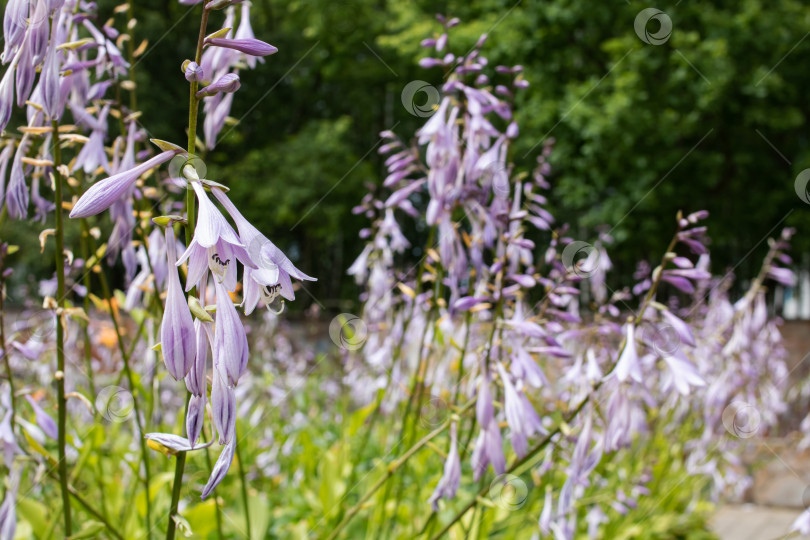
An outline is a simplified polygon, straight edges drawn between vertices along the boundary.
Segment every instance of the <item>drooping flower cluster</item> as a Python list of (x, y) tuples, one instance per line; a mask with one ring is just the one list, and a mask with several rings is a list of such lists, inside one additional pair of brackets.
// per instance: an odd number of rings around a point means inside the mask
[(203, 128), (206, 146), (209, 150), (214, 148), (219, 134), (223, 128), (232, 106), (234, 91), (239, 88), (239, 70), (245, 68), (254, 69), (257, 63), (264, 63), (263, 57), (278, 52), (275, 47), (255, 38), (250, 19), (250, 2), (246, 0), (240, 4), (239, 24), (234, 34), (236, 15), (236, 6), (231, 5), (226, 8), (226, 18), (221, 30), (205, 40), (206, 47), (199, 65), (191, 61), (185, 68), (188, 80), (199, 80), (207, 87), (200, 90), (199, 97), (205, 96), (203, 107), (205, 118)]

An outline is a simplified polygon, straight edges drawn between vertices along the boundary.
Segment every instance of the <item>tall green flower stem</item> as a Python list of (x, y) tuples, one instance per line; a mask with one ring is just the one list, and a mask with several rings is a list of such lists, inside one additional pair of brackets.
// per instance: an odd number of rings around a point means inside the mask
[[(335, 527), (327, 538), (327, 540), (335, 540), (352, 519), (363, 507), (374, 494), (402, 467), (421, 449), (429, 443), (436, 437), (449, 428), (452, 418), (448, 418), (439, 426), (421, 439), (401, 456), (388, 465), (385, 473), (358, 501), (354, 506), (349, 509), (341, 522)], [(457, 414), (461, 416), (474, 406), (476, 400), (471, 400), (460, 409)]]
[[(175, 538), (176, 523), (173, 516), (177, 513), (178, 508), (186, 457), (186, 452), (178, 452), (176, 459), (169, 521), (166, 534), (166, 539), (171, 540)], [(190, 82), (190, 90), (187, 151), (190, 159), (195, 154), (196, 146), (196, 136), (199, 101), (196, 95), (198, 88), (198, 81)], [(186, 211), (187, 221), (185, 234), (186, 245), (190, 245), (193, 235), (193, 229), (195, 221), (195, 195), (193, 190), (188, 186), (186, 196)], [(207, 8), (208, 0), (203, 2), (203, 9), (195, 56), (195, 62), (199, 64), (201, 60), (209, 13)], [(188, 395), (186, 401), (186, 410), (188, 406)], [(194, 294), (193, 290), (190, 294)]]
[(69, 537), (72, 533), (70, 498), (68, 488), (68, 479), (66, 455), (66, 440), (67, 406), (65, 395), (65, 364), (64, 343), (65, 339), (62, 321), (65, 305), (65, 273), (64, 242), (62, 178), (59, 169), (61, 162), (61, 151), (58, 134), (58, 120), (52, 120), (53, 158), (53, 176), (55, 196), (55, 260), (57, 280), (56, 341), (57, 370), (55, 376), (57, 384), (58, 424), (58, 470), (63, 506), (64, 534)]

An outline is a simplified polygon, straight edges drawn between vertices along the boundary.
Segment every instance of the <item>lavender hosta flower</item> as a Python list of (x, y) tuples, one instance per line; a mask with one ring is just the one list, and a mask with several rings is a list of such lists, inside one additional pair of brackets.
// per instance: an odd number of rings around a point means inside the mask
[(16, 529), (16, 515), (17, 497), (20, 480), (20, 469), (17, 467), (9, 467), (11, 472), (10, 475), (10, 481), (6, 491), (4, 499), (0, 507), (0, 540), (14, 540)]
[(179, 148), (164, 151), (145, 162), (129, 170), (121, 172), (93, 184), (79, 199), (70, 212), (70, 218), (76, 219), (90, 217), (100, 213), (112, 206), (137, 180), (144, 173), (170, 160), (176, 155), (182, 152)]
[(10, 62), (10, 58), (23, 42), (27, 26), (26, 21), (28, 17), (31, 4), (30, 0), (9, 0), (6, 6), (3, 21), (4, 40), (5, 44), (2, 59), (3, 64)]
[(14, 93), (15, 85), (14, 70), (15, 64), (13, 63), (7, 70), (0, 82), (0, 131), (5, 129), (10, 119), (14, 103)]
[(443, 474), (432, 495), (428, 500), (434, 511), (438, 511), (438, 501), (440, 498), (451, 499), (454, 497), (459, 487), (461, 475), (461, 465), (458, 451), (457, 434), (457, 426), (456, 422), (452, 422), (450, 429), (450, 446), (446, 460), (444, 465)]
[(215, 280), (216, 300), (217, 309), (214, 336), (214, 353), (215, 363), (222, 367), (226, 376), (226, 382), (234, 387), (246, 370), (249, 354), (247, 338), (245, 330), (228, 292), (220, 282)]
[[(33, 60), (33, 48), (30, 40), (30, 36), (26, 36), (26, 40), (24, 41), (16, 67), (16, 82), (17, 100), (16, 102), (18, 107), (23, 107), (32, 90), (36, 75), (36, 66)], [(47, 32), (46, 35), (46, 42), (47, 40)]]
[(11, 411), (8, 407), (2, 421), (0, 421), (0, 448), (3, 454), (4, 462), (7, 468), (11, 469), (15, 454), (23, 453), (17, 444), (11, 423)]
[(100, 167), (109, 172), (108, 160), (104, 147), (104, 141), (107, 131), (107, 119), (110, 109), (110, 105), (105, 105), (99, 114), (98, 119), (94, 119), (92, 116), (71, 104), (71, 108), (74, 114), (74, 117), (81, 118), (83, 122), (88, 124), (92, 131), (90, 136), (83, 146), (76, 158), (71, 170), (74, 171), (81, 169), (88, 174), (93, 173)]
[(25, 180), (22, 159), (24, 157), (28, 147), (25, 135), (15, 154), (11, 167), (9, 181), (6, 189), (5, 198), (5, 203), (10, 217), (14, 219), (21, 220), (26, 219), (28, 214), (29, 198), (29, 190)]
[(175, 263), (177, 259), (175, 247), (176, 242), (171, 222), (166, 228), (165, 236), (166, 242), (168, 263), (171, 268), (167, 280), (166, 303), (160, 330), (162, 356), (167, 369), (172, 376), (177, 380), (183, 379), (191, 369), (194, 363), (196, 355), (196, 337), (193, 319), (180, 283), (177, 267)]
[(206, 45), (231, 49), (241, 52), (247, 55), (259, 57), (268, 56), (278, 52), (277, 48), (265, 42), (254, 38), (240, 39), (216, 38), (209, 38), (204, 41)]
[[(250, 13), (251, 1), (245, 1), (241, 3), (240, 22), (234, 37), (238, 40), (253, 40), (255, 37), (250, 20)], [(264, 59), (260, 56), (246, 55), (246, 63), (250, 69), (254, 69), (257, 62), (264, 63)]]
[(207, 400), (205, 396), (190, 395), (186, 416), (186, 431), (190, 447), (194, 449), (197, 440), (201, 434), (205, 418), (205, 411)]
[(198, 91), (196, 95), (197, 99), (213, 96), (220, 93), (231, 93), (235, 92), (240, 88), (241, 84), (238, 74), (234, 73), (230, 73), (221, 77), (215, 82)]
[(499, 362), (497, 366), (504, 388), (504, 410), (510, 430), (510, 437), (513, 448), (518, 457), (522, 457), (528, 452), (528, 439), (537, 433), (545, 433), (541, 419), (523, 392), (516, 388), (503, 366)]
[(202, 445), (195, 446), (186, 438), (177, 435), (164, 433), (149, 433), (143, 436), (149, 441), (152, 441), (162, 446), (171, 451), (171, 453), (182, 452), (186, 452), (194, 450), (200, 450), (208, 447), (212, 445), (214, 441), (209, 441)]
[(476, 404), (476, 416), (480, 429), (471, 458), (471, 462), (474, 472), (474, 478), (476, 482), (483, 474), (490, 463), (497, 474), (503, 474), (507, 468), (503, 451), (501, 434), (498, 424), (494, 417), (493, 400), (490, 390), (489, 374), (485, 372), (482, 376)]
[(316, 279), (303, 273), (294, 266), (288, 257), (244, 218), (223, 190), (214, 187), (213, 193), (226, 210), (236, 224), (240, 239), (247, 248), (251, 259), (256, 264), (256, 268), (246, 269), (244, 280), (245, 301), (244, 308), (246, 314), (250, 314), (255, 308), (260, 299), (264, 305), (269, 305), (278, 294), (291, 301), (295, 298), (291, 278), (300, 280), (315, 281)]
[(196, 347), (196, 355), (193, 366), (186, 376), (185, 380), (188, 391), (197, 396), (205, 396), (207, 391), (206, 374), (210, 343), (209, 339), (210, 325), (195, 318), (194, 323)]
[(0, 208), (2, 207), (5, 197), (5, 180), (8, 167), (14, 153), (15, 147), (13, 140), (9, 140), (4, 143), (2, 151), (0, 151)]
[[(60, 82), (60, 72), (62, 52), (57, 47), (56, 38), (53, 37), (50, 42), (41, 71), (40, 80), (40, 97), (45, 111), (49, 119), (56, 120), (60, 118), (64, 102), (62, 96)], [(56, 35), (58, 21), (54, 19), (52, 30), (52, 35)]]
[(618, 359), (615, 369), (616, 378), (621, 382), (623, 382), (630, 378), (639, 383), (642, 382), (641, 364), (637, 352), (635, 338), (635, 326), (633, 322), (628, 322), (626, 326), (626, 336), (625, 345)]
[(205, 138), (206, 146), (210, 151), (216, 146), (217, 138), (224, 126), (233, 102), (234, 93), (220, 93), (213, 96), (209, 99), (204, 100), (203, 105), (205, 116), (203, 127)]
[(236, 445), (236, 441), (232, 440), (222, 451), (214, 466), (208, 481), (200, 497), (204, 500), (219, 484), (226, 476), (234, 457)]
[(791, 532), (797, 532), (802, 535), (810, 535), (810, 509), (806, 509), (797, 517), (791, 526)]
[(54, 440), (57, 439), (58, 432), (57, 427), (55, 422), (39, 405), (30, 395), (25, 395), (26, 399), (34, 411), (35, 415), (35, 419), (37, 424), (47, 436)]
[(706, 386), (706, 382), (689, 359), (685, 355), (682, 350), (677, 350), (673, 354), (664, 356), (664, 359), (671, 373), (672, 383), (680, 394), (684, 396), (689, 396), (691, 387), (699, 387)]
[(220, 364), (215, 355), (212, 377), (211, 403), (213, 422), (218, 434), (218, 440), (220, 444), (228, 444), (232, 439), (235, 431), (236, 415), (236, 398), (234, 388), (227, 383), (227, 374), (224, 367)]
[(236, 260), (240, 261), (247, 268), (257, 268), (235, 232), (222, 214), (210, 200), (200, 182), (193, 181), (189, 183), (194, 190), (199, 204), (197, 220), (192, 241), (178, 261), (178, 265), (188, 261), (188, 271), (185, 290), (188, 291), (201, 282), (209, 269), (218, 282), (222, 282), (228, 291), (235, 291), (237, 282)]
[(696, 343), (691, 329), (688, 324), (668, 310), (664, 310), (660, 312), (664, 319), (675, 331), (680, 341), (695, 348)]

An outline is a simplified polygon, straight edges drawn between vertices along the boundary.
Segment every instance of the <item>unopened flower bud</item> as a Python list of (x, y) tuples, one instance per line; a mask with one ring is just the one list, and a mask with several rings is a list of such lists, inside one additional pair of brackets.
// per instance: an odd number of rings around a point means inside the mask
[(199, 82), (203, 80), (204, 76), (204, 72), (202, 68), (195, 62), (191, 61), (186, 65), (185, 70), (185, 77), (187, 81), (192, 82)]

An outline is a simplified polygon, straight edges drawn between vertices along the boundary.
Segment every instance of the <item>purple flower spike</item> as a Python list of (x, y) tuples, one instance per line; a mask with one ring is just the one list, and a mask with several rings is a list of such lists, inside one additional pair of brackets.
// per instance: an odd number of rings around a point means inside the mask
[(476, 405), (476, 417), (481, 428), (471, 458), (475, 478), (476, 482), (482, 475), (490, 463), (497, 474), (503, 474), (506, 468), (505, 457), (503, 451), (501, 433), (494, 415), (493, 401), (490, 389), (489, 374), (485, 372), (482, 378)]
[(434, 511), (438, 511), (438, 499), (442, 498), (451, 499), (454, 497), (459, 487), (461, 474), (461, 466), (458, 452), (457, 435), (457, 427), (455, 422), (451, 423), (450, 435), (451, 441), (447, 459), (446, 459), (442, 476), (433, 493), (428, 501), (431, 504)]
[(57, 425), (54, 421), (39, 405), (30, 395), (25, 395), (26, 399), (34, 410), (36, 423), (49, 438), (56, 440), (58, 435)]
[(642, 380), (641, 367), (636, 348), (635, 337), (635, 328), (633, 323), (628, 323), (626, 329), (626, 342), (616, 365), (615, 372), (619, 381), (623, 382), (630, 378), (641, 384)]
[(223, 450), (218, 459), (214, 467), (207, 483), (203, 490), (201, 497), (204, 500), (216, 487), (224, 478), (227, 474), (233, 460), (235, 451), (235, 441), (231, 441)]
[(196, 95), (197, 99), (213, 96), (221, 92), (228, 93), (236, 92), (241, 86), (240, 77), (234, 73), (229, 73), (220, 78), (212, 84), (198, 91)]
[(204, 78), (204, 72), (202, 68), (197, 63), (192, 61), (187, 64), (185, 71), (185, 77), (187, 81), (192, 82), (201, 82)]
[(181, 152), (178, 150), (167, 150), (134, 168), (109, 177), (91, 186), (76, 203), (70, 214), (70, 218), (86, 218), (100, 213), (112, 206), (142, 174), (168, 161)]
[(227, 48), (239, 51), (248, 55), (261, 57), (275, 54), (279, 49), (267, 43), (257, 39), (238, 39), (216, 38), (209, 38), (204, 42), (208, 45), (219, 47)]
[(194, 363), (196, 355), (196, 337), (193, 318), (182, 290), (176, 265), (176, 242), (173, 229), (170, 223), (166, 228), (166, 241), (168, 262), (170, 269), (167, 281), (167, 290), (166, 305), (160, 330), (162, 356), (168, 371), (177, 380), (183, 379), (191, 369)]

